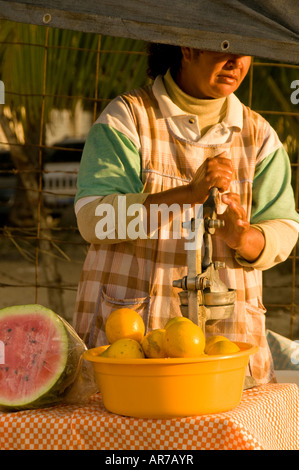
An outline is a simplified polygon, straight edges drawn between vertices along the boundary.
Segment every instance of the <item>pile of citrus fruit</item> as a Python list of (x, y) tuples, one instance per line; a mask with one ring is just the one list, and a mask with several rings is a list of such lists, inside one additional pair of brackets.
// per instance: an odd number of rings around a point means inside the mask
[(240, 351), (240, 348), (233, 342), (223, 336), (217, 335), (206, 338), (201, 328), (189, 319), (181, 316), (172, 318), (168, 320), (164, 328), (154, 329), (145, 335), (145, 326), (142, 318), (138, 313), (131, 309), (127, 308), (121, 308), (112, 312), (107, 319), (105, 326), (105, 331), (109, 344), (98, 348), (98, 353), (102, 356), (110, 358), (184, 358), (199, 357), (205, 355), (221, 355), (232, 354)]

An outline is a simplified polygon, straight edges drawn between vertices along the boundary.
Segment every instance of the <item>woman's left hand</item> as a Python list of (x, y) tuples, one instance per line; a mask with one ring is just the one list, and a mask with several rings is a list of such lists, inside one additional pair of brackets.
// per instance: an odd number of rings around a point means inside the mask
[(251, 226), (247, 220), (246, 213), (240, 202), (240, 198), (239, 194), (233, 193), (226, 193), (222, 195), (222, 202), (228, 205), (224, 213), (217, 216), (220, 219), (224, 221), (224, 227), (217, 229), (215, 234), (221, 238), (229, 247), (235, 250), (244, 258), (249, 261), (254, 261), (261, 253), (264, 247), (265, 240), (263, 234), (258, 230)]

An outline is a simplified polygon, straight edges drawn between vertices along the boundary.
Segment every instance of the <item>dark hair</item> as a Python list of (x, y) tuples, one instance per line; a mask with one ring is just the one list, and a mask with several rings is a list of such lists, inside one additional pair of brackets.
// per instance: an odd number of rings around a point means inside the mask
[(182, 54), (180, 46), (176, 46), (156, 43), (150, 43), (147, 48), (148, 58), (148, 66), (147, 73), (150, 78), (155, 79), (159, 75), (164, 75), (170, 67), (174, 76), (180, 68), (181, 64)]

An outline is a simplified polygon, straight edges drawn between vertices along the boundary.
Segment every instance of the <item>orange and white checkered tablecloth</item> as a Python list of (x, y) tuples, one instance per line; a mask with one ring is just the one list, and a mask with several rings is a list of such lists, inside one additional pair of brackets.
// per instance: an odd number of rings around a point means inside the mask
[(40, 410), (26, 410), (12, 413), (0, 412), (0, 450), (197, 450), (201, 449), (214, 450), (299, 450), (299, 387), (295, 384), (269, 384), (244, 391), (241, 402), (237, 407), (228, 412), (175, 419), (141, 419), (125, 417), (110, 413), (104, 408), (101, 395), (94, 395), (87, 404), (56, 406)]

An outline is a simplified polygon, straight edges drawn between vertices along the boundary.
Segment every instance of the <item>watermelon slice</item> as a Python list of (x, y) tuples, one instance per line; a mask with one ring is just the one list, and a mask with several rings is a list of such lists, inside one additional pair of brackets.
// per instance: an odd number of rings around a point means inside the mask
[(62, 400), (70, 386), (76, 378), (79, 368), (80, 359), (86, 347), (68, 323), (50, 309), (37, 304), (8, 307), (0, 310), (0, 340), (3, 354), (0, 363), (0, 408), (12, 410), (39, 408), (57, 403)]

